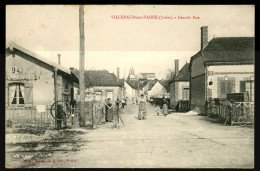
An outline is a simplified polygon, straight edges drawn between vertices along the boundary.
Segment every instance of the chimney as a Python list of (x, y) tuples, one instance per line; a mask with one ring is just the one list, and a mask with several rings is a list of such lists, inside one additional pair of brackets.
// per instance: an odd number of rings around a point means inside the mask
[(120, 74), (120, 70), (118, 66), (117, 68), (117, 78), (119, 79)]
[(208, 26), (202, 26), (201, 29), (201, 51), (208, 43)]
[(58, 57), (58, 64), (61, 65), (61, 63), (60, 56), (62, 55), (58, 54), (57, 53)]
[(175, 76), (177, 76), (179, 72), (179, 59), (176, 59), (175, 62)]

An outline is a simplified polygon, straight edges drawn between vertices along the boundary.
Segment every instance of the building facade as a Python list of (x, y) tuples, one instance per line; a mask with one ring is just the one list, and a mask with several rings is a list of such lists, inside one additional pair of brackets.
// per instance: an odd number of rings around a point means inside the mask
[[(85, 101), (91, 101), (95, 99), (95, 100), (100, 101), (106, 101), (104, 100), (110, 98), (112, 102), (114, 102), (118, 99), (121, 100), (124, 96), (123, 91), (124, 93), (124, 87), (123, 82), (118, 79), (114, 73), (110, 73), (106, 70), (87, 70), (89, 71), (85, 71)], [(78, 77), (79, 77), (79, 72), (80, 71), (76, 70), (71, 71)], [(77, 89), (78, 94), (77, 101), (79, 100), (79, 90)]]
[(166, 85), (166, 82), (162, 80), (158, 80), (154, 85), (149, 92), (149, 96), (152, 97), (162, 97), (168, 93), (167, 89), (165, 83)]
[(189, 100), (189, 94), (190, 94), (189, 90), (190, 78), (189, 67), (189, 63), (186, 63), (178, 73), (179, 74), (175, 77), (173, 79), (170, 83), (170, 106), (173, 108), (175, 108), (178, 102), (181, 101), (185, 100)]
[(128, 103), (132, 103), (135, 104), (136, 102), (136, 100), (139, 96), (140, 98), (140, 95), (145, 93), (143, 88), (146, 83), (147, 82), (143, 82), (138, 80), (127, 79), (127, 81), (126, 79), (124, 83), (125, 91), (125, 95)]
[(191, 110), (198, 106), (201, 111), (201, 113), (205, 113), (205, 103), (210, 99), (218, 98), (219, 99), (225, 99), (229, 93), (248, 93), (249, 101), (254, 101), (254, 77), (255, 45), (255, 41), (254, 37), (228, 37), (214, 38), (207, 44), (207, 26), (201, 27), (201, 38), (202, 36), (201, 50), (191, 58), (189, 70), (190, 72), (190, 94)]
[(5, 104), (6, 108), (33, 108), (38, 105), (50, 106), (54, 103), (55, 99), (55, 76), (57, 73), (57, 93), (57, 100), (64, 100), (69, 103), (74, 97), (73, 87), (73, 83), (78, 83), (78, 81), (74, 74), (71, 73), (70, 70), (55, 63), (46, 59), (31, 51), (20, 46), (13, 42), (9, 42), (6, 49), (6, 84)]

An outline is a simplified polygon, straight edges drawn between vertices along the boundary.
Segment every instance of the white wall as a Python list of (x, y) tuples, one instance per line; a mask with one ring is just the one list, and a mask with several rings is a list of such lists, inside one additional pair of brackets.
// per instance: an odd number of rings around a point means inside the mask
[(128, 102), (126, 103), (132, 102), (132, 98), (135, 99), (136, 99), (136, 96), (135, 91), (127, 82), (123, 83), (125, 84), (125, 88), (127, 100)]
[[(218, 77), (228, 77), (226, 78), (234, 77), (235, 79), (235, 93), (239, 93), (240, 91), (240, 81), (248, 79), (253, 80), (254, 80), (254, 65), (227, 65), (223, 66), (208, 66), (208, 71), (213, 71), (213, 75), (211, 76), (208, 75), (207, 78), (207, 84), (208, 88), (212, 89), (212, 98), (217, 98), (218, 94), (217, 93), (218, 86), (217, 81)], [(213, 83), (213, 85), (209, 85), (209, 83), (212, 79)]]
[[(121, 87), (117, 87), (101, 86), (94, 86), (92, 87), (96, 92), (96, 90), (100, 90), (101, 92), (101, 100), (104, 101), (108, 98), (107, 96), (107, 92), (110, 91), (114, 92), (113, 93), (113, 96), (111, 100), (113, 102), (115, 102), (118, 97), (120, 101), (122, 99), (122, 95), (121, 91), (122, 89)], [(88, 101), (92, 99), (91, 98), (87, 98), (86, 96), (86, 100)], [(88, 90), (87, 88), (86, 90)]]
[(167, 93), (167, 91), (158, 81), (153, 87), (149, 93), (150, 96), (157, 95), (155, 94), (160, 94)]
[[(20, 82), (22, 83), (29, 82), (33, 84), (33, 95), (32, 93), (33, 100), (33, 104), (36, 105), (51, 105), (54, 101), (54, 83), (53, 72), (50, 71), (42, 67), (41, 66), (40, 62), (36, 64), (16, 54), (14, 59), (10, 54), (10, 56), (6, 56), (6, 76), (8, 77), (11, 73), (11, 67), (14, 66), (19, 66), (19, 68), (23, 70), (19, 77), (23, 80), (24, 79), (29, 79), (29, 81), (19, 81), (19, 78), (16, 82)], [(6, 81), (9, 82), (8, 80), (9, 78), (6, 78)], [(35, 81), (35, 77), (36, 75), (37, 79)], [(8, 93), (8, 89), (6, 89), (7, 94)], [(14, 80), (10, 82), (14, 82), (16, 81)], [(8, 94), (5, 95), (8, 97)]]
[(177, 92), (178, 90), (178, 95), (176, 101), (183, 100), (183, 96), (182, 98), (183, 94), (183, 89), (185, 88), (189, 88), (189, 82), (185, 82), (181, 81), (182, 82), (175, 82), (179, 85), (177, 86), (178, 88)]

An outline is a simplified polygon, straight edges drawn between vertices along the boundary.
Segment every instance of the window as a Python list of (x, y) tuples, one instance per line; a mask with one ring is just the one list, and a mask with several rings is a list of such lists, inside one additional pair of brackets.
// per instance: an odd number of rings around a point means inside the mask
[(227, 98), (227, 94), (231, 93), (235, 93), (235, 77), (230, 77), (224, 76), (226, 77), (218, 77), (217, 86), (217, 94), (218, 94), (217, 98), (223, 99)]
[(189, 88), (184, 88), (183, 91), (183, 96), (182, 100), (189, 100)]
[(13, 84), (9, 84), (9, 99), (10, 97), (9, 101), (11, 105), (23, 105), (25, 104), (24, 95), (24, 84), (20, 83), (11, 83)]
[(220, 83), (220, 90), (221, 94), (225, 94), (232, 93), (232, 81), (228, 80), (222, 80)]
[(254, 101), (254, 81), (250, 80), (246, 81), (240, 81), (240, 92), (247, 92), (249, 96), (249, 101)]

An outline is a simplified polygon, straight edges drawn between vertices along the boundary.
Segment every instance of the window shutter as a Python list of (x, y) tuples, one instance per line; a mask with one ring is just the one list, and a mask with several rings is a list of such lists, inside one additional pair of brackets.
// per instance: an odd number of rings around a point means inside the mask
[(240, 92), (246, 92), (245, 81), (240, 81)]
[(226, 83), (227, 85), (227, 89), (226, 93), (232, 93), (232, 82), (231, 81), (227, 81)]
[(232, 89), (231, 93), (235, 93), (235, 80), (232, 80)]
[(33, 83), (25, 83), (25, 87), (24, 92), (25, 96), (24, 94), (25, 98), (25, 105), (28, 106), (32, 106), (33, 104)]
[(220, 81), (220, 89), (221, 95), (226, 93), (226, 90), (225, 81)]
[(182, 100), (185, 100), (185, 89), (183, 87), (182, 92)]

